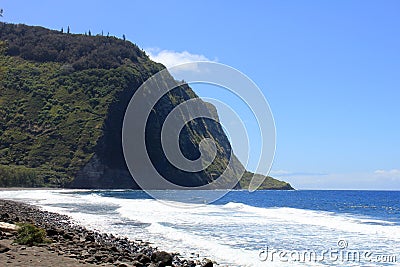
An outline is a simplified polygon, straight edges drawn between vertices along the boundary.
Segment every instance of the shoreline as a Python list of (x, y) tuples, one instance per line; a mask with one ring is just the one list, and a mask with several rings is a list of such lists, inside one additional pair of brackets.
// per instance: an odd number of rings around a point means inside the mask
[(163, 251), (159, 251), (147, 242), (132, 241), (125, 238), (116, 237), (111, 234), (97, 232), (89, 230), (72, 222), (71, 217), (52, 212), (45, 211), (36, 206), (17, 201), (0, 199), (0, 222), (11, 223), (13, 224), (25, 222), (30, 223), (45, 230), (48, 238), (53, 241), (48, 244), (42, 244), (30, 247), (13, 243), (16, 237), (16, 232), (0, 231), (0, 262), (4, 262), (8, 266), (33, 266), (50, 267), (62, 265), (66, 267), (73, 266), (148, 266), (152, 267), (177, 266), (197, 266), (210, 267), (214, 265), (210, 260), (205, 259), (201, 260), (181, 259), (179, 253), (170, 253)]
[(44, 187), (12, 187), (0, 187), (0, 191), (17, 191), (40, 190), (63, 190), (62, 188), (58, 188)]

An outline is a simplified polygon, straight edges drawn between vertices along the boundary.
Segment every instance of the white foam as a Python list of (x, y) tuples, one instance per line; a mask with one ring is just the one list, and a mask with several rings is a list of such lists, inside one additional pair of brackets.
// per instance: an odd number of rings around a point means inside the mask
[[(390, 222), (328, 212), (307, 210), (291, 208), (261, 208), (233, 202), (223, 205), (202, 205), (191, 204), (191, 208), (181, 208), (179, 203), (169, 203), (168, 207), (164, 203), (151, 199), (125, 199), (110, 197), (104, 197), (96, 193), (74, 194), (74, 192), (82, 193), (82, 190), (31, 190), (27, 191), (0, 191), (0, 198), (19, 200), (38, 205), (47, 210), (69, 215), (77, 222), (89, 228), (118, 235), (123, 235), (133, 239), (141, 239), (152, 242), (161, 248), (170, 251), (198, 251), (201, 255), (210, 257), (230, 266), (274, 266), (285, 265), (275, 262), (259, 262), (257, 246), (262, 249), (264, 245), (273, 246), (300, 246), (304, 247), (313, 246), (327, 246), (336, 242), (339, 236), (350, 241), (352, 246), (356, 246), (360, 244), (377, 244), (374, 248), (379, 249), (399, 251), (400, 227)], [(70, 204), (77, 206), (81, 205), (110, 206), (115, 212), (111, 214), (89, 214), (82, 212), (71, 211)], [(150, 224), (147, 228), (134, 227), (123, 223), (129, 220)]]
[[(382, 220), (359, 218), (349, 215), (336, 214), (331, 212), (306, 210), (293, 208), (262, 208), (250, 206), (240, 203), (229, 203), (223, 206), (228, 209), (232, 209), (243, 212), (256, 214), (259, 218), (263, 218), (279, 223), (293, 223), (303, 225), (311, 225), (325, 227), (331, 229), (356, 233), (379, 235), (386, 238), (400, 240), (400, 227), (391, 222)], [(370, 225), (371, 222), (379, 225)]]
[[(251, 266), (260, 262), (257, 259), (257, 252), (245, 251), (246, 250), (228, 248), (228, 246), (202, 238), (190, 233), (181, 231), (168, 227), (163, 226), (158, 223), (154, 223), (149, 227), (149, 231), (153, 233), (161, 234), (170, 240), (182, 247), (194, 246), (201, 249), (201, 251), (205, 251), (210, 257), (220, 262), (226, 261), (227, 258), (229, 258), (231, 262), (234, 262), (239, 265), (244, 266)], [(250, 262), (252, 258), (255, 261)]]

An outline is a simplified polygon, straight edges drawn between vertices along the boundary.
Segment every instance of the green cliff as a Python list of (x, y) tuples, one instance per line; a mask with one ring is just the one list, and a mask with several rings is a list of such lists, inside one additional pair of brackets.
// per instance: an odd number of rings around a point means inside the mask
[[(145, 53), (134, 44), (114, 37), (90, 36), (79, 34), (69, 34), (38, 27), (0, 23), (0, 186), (16, 186), (37, 187), (41, 186), (87, 188), (138, 188), (128, 172), (122, 151), (121, 132), (123, 117), (129, 101), (137, 88), (148, 78), (165, 67), (161, 64), (151, 61)], [(187, 86), (179, 86), (163, 97), (155, 107), (146, 131), (146, 141), (151, 159), (157, 170), (169, 180), (180, 185), (195, 186), (209, 183), (225, 169), (231, 153), (231, 146), (219, 123), (208, 119), (196, 119), (185, 126), (180, 137), (181, 152), (188, 157), (198, 158), (198, 142), (206, 137), (214, 139), (217, 144), (217, 155), (214, 161), (205, 171), (189, 173), (179, 170), (170, 164), (164, 155), (160, 143), (160, 127), (167, 114), (177, 105), (191, 98), (197, 98), (196, 94)], [(268, 177), (264, 183), (264, 189), (291, 189), (289, 184)], [(240, 162), (234, 157), (235, 165), (230, 171), (230, 179), (238, 179), (237, 175), (243, 168)], [(246, 173), (245, 178), (237, 188), (246, 188), (250, 175)], [(216, 110), (210, 104), (203, 102), (212, 114)], [(218, 186), (223, 188), (223, 182)]]

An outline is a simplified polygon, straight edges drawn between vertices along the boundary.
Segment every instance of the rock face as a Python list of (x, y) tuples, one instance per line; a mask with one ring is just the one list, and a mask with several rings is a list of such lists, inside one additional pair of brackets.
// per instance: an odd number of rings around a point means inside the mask
[[(217, 119), (214, 120), (200, 118), (188, 123), (179, 136), (181, 152), (189, 159), (195, 159), (199, 157), (199, 142), (205, 138), (211, 138), (218, 144), (216, 158), (208, 169), (194, 173), (182, 171), (171, 164), (165, 156), (161, 143), (161, 131), (163, 123), (170, 112), (178, 105), (192, 98), (198, 98), (189, 86), (183, 86), (173, 90), (162, 98), (154, 107), (154, 111), (149, 116), (146, 129), (146, 143), (148, 155), (157, 171), (165, 178), (175, 184), (190, 187), (201, 186), (209, 183), (222, 174), (227, 167), (231, 153), (230, 143), (218, 121), (216, 110), (211, 104), (199, 101), (200, 108), (205, 109)], [(105, 119), (103, 134), (99, 139), (94, 150), (94, 154), (82, 169), (78, 171), (76, 177), (69, 186), (80, 188), (139, 188), (132, 178), (127, 168), (122, 149), (122, 126), (126, 108), (133, 94), (137, 88), (125, 90), (119, 93), (117, 102), (111, 104)], [(237, 182), (239, 178), (239, 173), (243, 172), (244, 166), (234, 157), (235, 165), (229, 171), (230, 175), (228, 179), (232, 179)], [(214, 188), (225, 188), (230, 181), (221, 182)], [(235, 188), (241, 188), (238, 183)], [(140, 164), (137, 168), (141, 168)]]
[[(0, 186), (24, 186), (28, 187), (49, 186), (79, 188), (127, 188), (138, 189), (127, 168), (122, 149), (121, 131), (126, 108), (132, 96), (142, 83), (165, 66), (151, 61), (145, 53), (132, 43), (112, 37), (69, 34), (38, 27), (0, 23), (0, 103), (8, 103), (0, 106)], [(154, 107), (146, 126), (146, 144), (150, 159), (159, 173), (175, 184), (191, 187), (208, 184), (222, 174), (226, 168), (231, 154), (231, 146), (219, 122), (215, 107), (208, 103), (199, 100), (199, 106), (214, 116), (215, 120), (199, 118), (192, 121), (185, 125), (180, 134), (179, 144), (183, 155), (189, 159), (199, 158), (199, 142), (205, 138), (212, 138), (217, 145), (217, 153), (213, 162), (206, 170), (192, 173), (179, 170), (168, 161), (161, 147), (161, 127), (166, 117), (175, 107), (189, 99), (198, 98), (189, 86), (182, 85), (165, 94)], [(244, 171), (242, 164), (233, 156), (234, 164), (225, 177), (218, 179), (217, 188), (225, 188), (227, 182), (233, 183), (240, 187), (238, 174)], [(281, 182), (270, 188), (283, 189)], [(171, 76), (166, 76), (166, 81), (175, 82)], [(270, 181), (277, 181), (269, 177)]]

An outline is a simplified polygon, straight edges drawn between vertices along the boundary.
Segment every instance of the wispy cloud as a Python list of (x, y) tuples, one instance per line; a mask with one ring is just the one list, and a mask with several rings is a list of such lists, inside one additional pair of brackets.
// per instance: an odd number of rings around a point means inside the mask
[(392, 169), (390, 170), (376, 170), (374, 173), (381, 176), (400, 176), (400, 170), (398, 169)]
[(153, 61), (161, 63), (167, 67), (167, 68), (185, 63), (193, 62), (198, 61), (217, 61), (215, 60), (211, 60), (205, 56), (200, 54), (193, 54), (187, 51), (179, 52), (178, 52), (171, 50), (162, 50), (158, 48), (149, 48), (145, 49), (146, 52)]
[(271, 171), (270, 175), (289, 182), (297, 189), (354, 189), (377, 190), (400, 190), (400, 169), (392, 169), (390, 170), (378, 170), (370, 172), (335, 173), (316, 173), (294, 172), (281, 170), (277, 171)]
[(271, 176), (285, 177), (292, 176), (320, 176), (327, 175), (326, 173), (310, 172), (295, 172), (284, 170), (272, 170), (270, 173)]
[(290, 171), (282, 170), (271, 170), (270, 173), (270, 175), (275, 176), (285, 176), (290, 175), (291, 172)]

